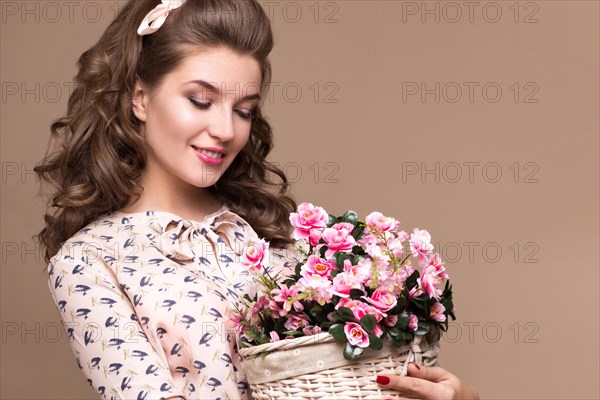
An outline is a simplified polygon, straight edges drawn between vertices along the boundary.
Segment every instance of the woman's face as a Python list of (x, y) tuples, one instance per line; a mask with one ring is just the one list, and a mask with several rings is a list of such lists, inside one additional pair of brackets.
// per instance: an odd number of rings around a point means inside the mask
[(174, 70), (165, 76), (161, 84), (151, 91), (146, 90), (143, 85), (138, 84), (133, 97), (133, 111), (137, 118), (145, 123), (145, 136), (148, 153), (145, 179), (170, 187), (176, 182), (204, 188), (215, 184), (248, 141), (251, 125), (251, 117), (259, 98), (261, 75), (259, 63), (250, 56), (237, 54), (226, 48), (212, 48), (189, 56)]

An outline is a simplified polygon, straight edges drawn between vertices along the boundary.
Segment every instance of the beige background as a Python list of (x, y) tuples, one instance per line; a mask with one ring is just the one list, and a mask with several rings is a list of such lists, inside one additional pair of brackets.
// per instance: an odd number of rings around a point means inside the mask
[[(441, 364), (476, 387), (485, 399), (599, 399), (599, 350), (599, 197), (599, 1), (472, 2), (470, 8), (462, 2), (361, 1), (262, 1), (270, 11), (276, 36), (276, 48), (272, 56), (275, 84), (266, 110), (276, 132), (276, 149), (272, 155), (293, 182), (297, 201), (311, 201), (336, 214), (352, 207), (362, 215), (375, 209), (399, 218), (405, 231), (416, 227), (429, 229), (455, 286), (457, 318), (442, 345)], [(122, 2), (2, 1), (1, 48), (2, 237), (1, 298), (2, 302), (1, 397), (8, 399), (92, 399), (96, 397), (75, 365), (47, 287), (42, 258), (30, 237), (42, 227), (42, 206), (32, 168), (46, 150), (50, 121), (64, 113), (77, 57), (96, 41)]]

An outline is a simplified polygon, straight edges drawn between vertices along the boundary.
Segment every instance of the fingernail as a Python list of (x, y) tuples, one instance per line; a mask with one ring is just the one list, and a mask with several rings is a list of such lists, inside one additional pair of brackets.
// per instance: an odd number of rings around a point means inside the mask
[(413, 362), (408, 363), (411, 364), (415, 366), (418, 370), (420, 370), (420, 366)]
[(377, 384), (386, 385), (390, 383), (390, 378), (386, 376), (377, 376), (376, 379)]

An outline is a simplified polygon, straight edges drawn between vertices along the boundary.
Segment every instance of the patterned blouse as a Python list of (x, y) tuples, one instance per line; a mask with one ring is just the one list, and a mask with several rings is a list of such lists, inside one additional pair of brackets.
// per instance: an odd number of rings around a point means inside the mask
[[(225, 206), (201, 221), (186, 220), (170, 212), (154, 211), (134, 213), (111, 212), (103, 215), (71, 237), (50, 261), (48, 271), (50, 289), (68, 335), (70, 345), (79, 367), (102, 399), (161, 399), (180, 396), (186, 399), (247, 399), (250, 395), (248, 385), (240, 368), (233, 329), (227, 322), (227, 312), (248, 287), (249, 274), (239, 262), (240, 255), (249, 241), (258, 240), (258, 236), (248, 223)], [(271, 248), (268, 264), (274, 272), (295, 267), (297, 254), (291, 246), (282, 250)]]

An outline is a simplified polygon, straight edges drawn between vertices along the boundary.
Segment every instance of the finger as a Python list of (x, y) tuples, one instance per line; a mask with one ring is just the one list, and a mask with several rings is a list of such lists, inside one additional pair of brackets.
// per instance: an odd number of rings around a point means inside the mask
[(439, 382), (451, 379), (455, 376), (443, 368), (436, 366), (420, 366), (411, 361), (408, 366), (408, 374), (409, 376), (423, 379), (434, 382)]
[(443, 385), (429, 381), (424, 379), (407, 376), (395, 375), (380, 375), (376, 378), (378, 383), (386, 387), (400, 391), (405, 396), (427, 400), (446, 400), (452, 398), (447, 391), (447, 385)]

